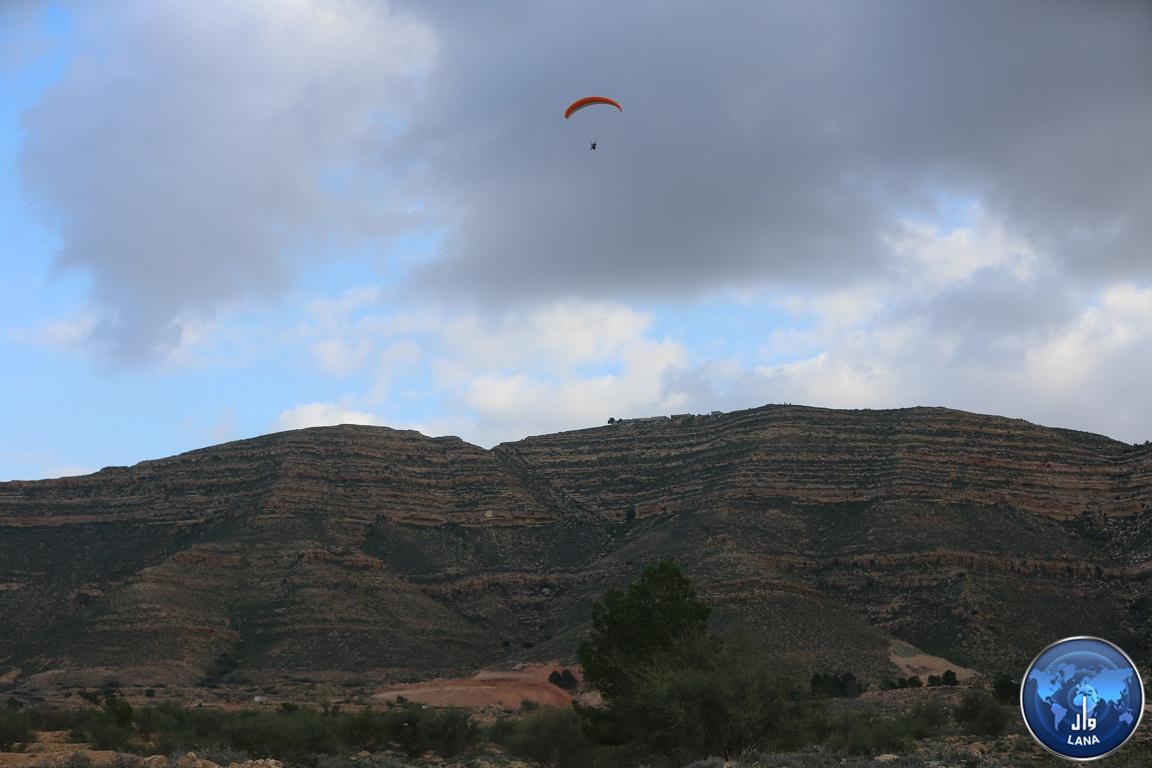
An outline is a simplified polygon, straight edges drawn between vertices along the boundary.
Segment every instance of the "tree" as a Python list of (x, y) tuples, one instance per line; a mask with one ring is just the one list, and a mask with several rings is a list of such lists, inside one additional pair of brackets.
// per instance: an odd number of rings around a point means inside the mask
[(593, 625), (591, 637), (580, 645), (578, 653), (586, 681), (597, 687), (609, 702), (628, 693), (633, 682), (633, 674), (660, 654), (670, 652), (681, 640), (705, 636), (710, 608), (707, 602), (696, 596), (689, 581), (674, 562), (666, 560), (646, 566), (640, 579), (624, 591), (610, 590), (592, 606)]
[(562, 672), (553, 670), (548, 677), (550, 683), (570, 692), (574, 691), (578, 688), (579, 682), (570, 670), (564, 669)]
[(965, 693), (954, 712), (957, 721), (962, 724), (968, 733), (991, 736), (998, 736), (1003, 733), (1009, 720), (1008, 716), (992, 695), (983, 690), (975, 689)]
[(956, 686), (958, 682), (957, 676), (954, 670), (948, 669), (943, 674), (941, 679), (944, 686)]
[(0, 750), (5, 752), (15, 750), (18, 745), (22, 747), (34, 740), (34, 734), (28, 718), (21, 709), (9, 708), (0, 710)]
[(993, 684), (993, 694), (997, 701), (1003, 704), (1010, 704), (1019, 700), (1020, 694), (1020, 683), (1016, 681), (1006, 674), (1000, 674), (996, 678)]

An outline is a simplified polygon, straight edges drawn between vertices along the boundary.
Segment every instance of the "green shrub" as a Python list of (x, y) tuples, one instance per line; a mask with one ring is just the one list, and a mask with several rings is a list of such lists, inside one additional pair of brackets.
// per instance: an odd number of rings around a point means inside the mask
[(22, 748), (34, 740), (34, 733), (30, 719), (21, 709), (11, 708), (0, 709), (0, 751), (15, 751), (18, 747)]
[(958, 685), (958, 681), (957, 676), (954, 670), (948, 669), (943, 674), (941, 678), (942, 685), (947, 686), (954, 686)]
[(909, 746), (912, 738), (904, 724), (899, 721), (881, 718), (868, 714), (858, 714), (842, 718), (836, 730), (828, 740), (828, 746), (837, 751), (843, 750), (852, 755), (873, 755), (883, 753), (896, 753), (905, 751)]
[(997, 701), (1003, 704), (1010, 704), (1018, 702), (1020, 698), (1020, 683), (1005, 674), (1000, 674), (995, 679), (993, 685), (993, 694)]
[(561, 671), (552, 671), (549, 676), (550, 683), (570, 692), (575, 691), (579, 686), (579, 682), (572, 672), (568, 668)]
[(106, 714), (101, 713), (93, 716), (83, 727), (84, 739), (94, 748), (100, 750), (111, 750), (122, 751), (127, 749), (134, 736), (133, 731)]
[(949, 712), (941, 703), (934, 701), (917, 703), (907, 712), (903, 720), (905, 728), (911, 737), (915, 739), (923, 739), (938, 734), (949, 719)]
[(813, 739), (808, 720), (813, 708), (801, 698), (799, 688), (756, 648), (742, 642), (706, 637), (687, 637), (666, 653), (659, 656), (636, 673), (628, 695), (615, 698), (603, 711), (580, 710), (589, 725), (589, 736), (601, 743), (630, 743), (642, 746), (651, 753), (685, 759), (737, 754), (749, 748), (809, 742)]
[(119, 726), (126, 728), (131, 726), (133, 715), (133, 708), (125, 699), (113, 696), (108, 696), (104, 702), (103, 709), (106, 715)]
[(209, 745), (201, 745), (195, 751), (198, 757), (212, 762), (219, 766), (228, 766), (234, 763), (242, 763), (250, 760), (249, 755), (245, 752), (225, 746)]
[(839, 675), (815, 673), (810, 680), (810, 689), (813, 694), (819, 696), (833, 697), (854, 698), (858, 696), (867, 689), (867, 685), (860, 683), (851, 672), (846, 672)]
[(29, 715), (36, 730), (53, 731), (72, 730), (86, 721), (92, 714), (90, 710), (74, 708), (69, 709), (53, 708), (25, 709)]
[(624, 592), (610, 590), (592, 606), (592, 636), (579, 646), (578, 655), (587, 681), (598, 688), (607, 700), (626, 694), (634, 681), (633, 670), (649, 662), (657, 655), (668, 651), (683, 637), (704, 636), (711, 608), (708, 603), (696, 596), (689, 581), (674, 562), (666, 560), (645, 567), (642, 576)]
[(1007, 727), (1009, 718), (1007, 713), (991, 694), (979, 689), (973, 689), (964, 694), (954, 712), (956, 719), (965, 729), (970, 734), (990, 736), (1000, 736)]
[(143, 760), (135, 755), (123, 754), (116, 754), (111, 761), (107, 764), (107, 768), (142, 768), (143, 764)]
[(516, 720), (506, 719), (491, 732), (511, 754), (554, 768), (582, 768), (588, 764), (591, 747), (582, 729), (580, 717), (572, 709), (559, 709), (552, 707), (543, 707)]
[(467, 711), (458, 709), (430, 710), (415, 710), (419, 715), (416, 720), (419, 733), (420, 751), (433, 750), (439, 754), (448, 757), (458, 754), (474, 744), (477, 740), (478, 732)]
[(332, 755), (399, 748), (411, 756), (434, 750), (447, 758), (473, 746), (477, 740), (477, 728), (465, 711), (426, 709), (415, 705), (378, 711), (370, 709), (348, 714), (329, 707), (328, 713), (302, 707), (287, 712), (256, 709), (233, 712), (210, 709), (189, 709), (167, 702), (154, 707), (143, 707), (136, 711), (134, 720), (141, 738), (150, 743), (153, 750), (163, 753), (212, 750), (245, 754), (257, 758), (268, 757), (293, 762), (323, 754)]

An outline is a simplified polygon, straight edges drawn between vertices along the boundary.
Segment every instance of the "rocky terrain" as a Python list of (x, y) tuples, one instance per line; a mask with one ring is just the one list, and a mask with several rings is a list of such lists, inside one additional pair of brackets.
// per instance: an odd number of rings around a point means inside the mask
[(788, 656), (799, 669), (849, 670), (875, 679), (904, 673), (900, 659), (930, 659), (987, 674), (1019, 669), (1048, 642), (1073, 634), (1101, 634), (1141, 657), (1152, 657), (1152, 446), (1136, 447), (1094, 435), (933, 407), (866, 412), (769, 405), (729, 414), (618, 421), (598, 428), (534, 437), (485, 450), (458, 440), (378, 427), (346, 426), (285, 432), (72, 478), (0, 485), (0, 686), (47, 690), (116, 680), (127, 686), (267, 685), (292, 679), (379, 685), (470, 673), (485, 666), (571, 658), (596, 594), (634, 579), (644, 561), (675, 557), (717, 608), (714, 619)]

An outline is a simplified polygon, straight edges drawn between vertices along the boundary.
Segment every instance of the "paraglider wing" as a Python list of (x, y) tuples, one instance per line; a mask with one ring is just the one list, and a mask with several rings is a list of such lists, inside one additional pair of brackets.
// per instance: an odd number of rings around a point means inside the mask
[(565, 120), (578, 111), (592, 105), (601, 104), (615, 107), (622, 112), (622, 108), (620, 104), (611, 98), (600, 96), (590, 96), (579, 99), (568, 106), (565, 112)]

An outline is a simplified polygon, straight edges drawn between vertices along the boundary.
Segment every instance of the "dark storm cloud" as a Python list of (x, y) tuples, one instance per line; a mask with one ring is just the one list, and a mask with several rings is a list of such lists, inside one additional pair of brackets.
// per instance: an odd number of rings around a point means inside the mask
[[(1040, 247), (1069, 278), (1092, 281), (1152, 275), (1152, 5), (1145, 3), (916, 2), (485, 4), (481, 7), (419, 3), (441, 36), (443, 52), (405, 150), (426, 158), (419, 197), (451, 227), (444, 260), (416, 276), (429, 295), (471, 296), (484, 302), (570, 295), (635, 296), (638, 292), (689, 293), (753, 281), (814, 287), (842, 284), (888, 268), (878, 236), (905, 213), (928, 210), (939, 193), (973, 196)], [(559, 115), (568, 98), (599, 92), (621, 99), (626, 112), (582, 113), (566, 123)], [(586, 151), (591, 138), (602, 140), (597, 154)]]
[[(294, 280), (296, 260), (326, 253), (332, 238), (391, 234), (416, 212), (447, 236), (440, 258), (414, 273), (409, 296), (488, 305), (570, 296), (589, 299), (681, 296), (758, 283), (820, 291), (897, 270), (884, 238), (902, 215), (928, 212), (942, 194), (973, 197), (1053, 259), (1056, 279), (1084, 283), (1152, 277), (1152, 5), (1145, 2), (826, 2), (636, 3), (415, 2), (395, 6), (369, 0), (254, 0), (245, 3), (126, 0), (68, 4), (77, 28), (73, 65), (27, 117), (22, 164), (24, 179), (61, 235), (60, 263), (90, 272), (105, 338), (123, 355), (144, 357), (172, 344), (183, 321), (250, 297), (274, 295)], [(586, 110), (567, 122), (560, 115), (568, 100), (593, 92), (619, 97), (626, 112)], [(433, 67), (412, 91), (406, 75), (429, 61)]]
[(231, 303), (274, 294), (291, 283), (295, 260), (323, 255), (333, 239), (386, 233), (398, 225), (399, 204), (389, 209), (381, 180), (366, 157), (385, 132), (390, 108), (405, 99), (404, 76), (431, 56), (432, 38), (420, 25), (372, 4), (283, 0), (176, 2), (172, 0), (122, 0), (68, 4), (75, 31), (73, 62), (27, 117), (21, 169), (27, 186), (61, 236), (60, 268), (78, 267), (92, 274), (94, 298), (103, 314), (97, 334), (122, 357), (152, 358), (179, 343), (182, 325)]
[(928, 301), (913, 301), (891, 313), (889, 319), (897, 322), (917, 317), (925, 318), (932, 334), (945, 338), (964, 338), (971, 344), (985, 344), (987, 340), (1030, 334), (1049, 334), (1059, 329), (1080, 307), (1075, 296), (1064, 283), (1050, 278), (1021, 281), (1005, 274), (1003, 270), (986, 270), (961, 285), (946, 288)]

